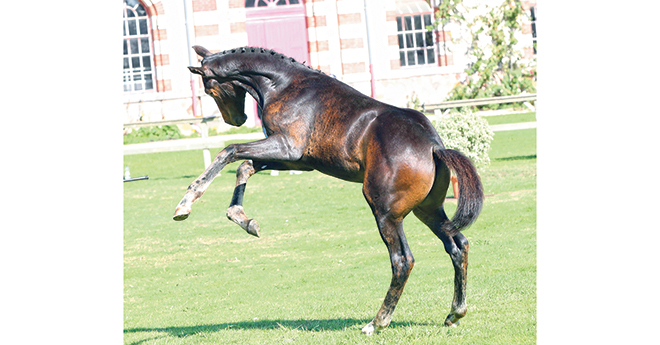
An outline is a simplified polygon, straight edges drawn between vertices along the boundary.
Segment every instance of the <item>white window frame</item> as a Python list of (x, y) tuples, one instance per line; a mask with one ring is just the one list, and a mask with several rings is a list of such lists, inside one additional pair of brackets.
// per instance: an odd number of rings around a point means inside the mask
[(289, 0), (245, 0), (245, 8), (253, 8), (272, 7), (279, 6), (298, 5), (302, 5), (303, 0), (293, 0), (295, 1)]
[[(132, 93), (139, 92), (151, 92), (156, 91), (156, 83), (151, 26), (151, 22), (147, 11), (142, 3), (136, 0), (124, 0), (123, 21), (123, 28), (124, 32), (123, 41), (123, 84), (124, 92)], [(135, 3), (130, 6), (129, 3)]]
[(399, 48), (399, 59), (401, 68), (432, 66), (438, 66), (438, 57), (436, 45), (436, 35), (434, 30), (427, 30), (426, 27), (433, 24), (434, 16), (433, 12), (422, 12), (418, 13), (412, 13), (398, 14), (396, 18), (397, 24), (397, 33)]

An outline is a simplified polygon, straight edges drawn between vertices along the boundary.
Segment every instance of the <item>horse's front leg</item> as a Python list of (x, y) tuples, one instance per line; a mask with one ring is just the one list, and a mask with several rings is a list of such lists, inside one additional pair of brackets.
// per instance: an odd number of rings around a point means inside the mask
[(181, 221), (187, 219), (191, 211), (191, 207), (194, 202), (200, 198), (213, 180), (226, 165), (235, 161), (236, 146), (230, 145), (217, 154), (214, 160), (200, 176), (191, 184), (189, 186), (184, 196), (176, 208), (173, 219), (176, 221)]
[(243, 159), (249, 160), (272, 161), (293, 161), (299, 159), (303, 152), (302, 148), (297, 148), (291, 145), (288, 140), (281, 136), (274, 135), (265, 139), (253, 142), (241, 144), (233, 144), (228, 146), (217, 154), (214, 160), (209, 166), (188, 188), (184, 196), (177, 207), (173, 219), (179, 221), (187, 219), (191, 211), (192, 204), (201, 197), (213, 180), (227, 164)]

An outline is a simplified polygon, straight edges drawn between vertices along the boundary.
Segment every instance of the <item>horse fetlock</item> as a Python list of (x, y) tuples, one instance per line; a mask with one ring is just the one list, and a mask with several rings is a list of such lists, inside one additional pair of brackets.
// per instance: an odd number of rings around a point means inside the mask
[(243, 210), (243, 207), (239, 205), (234, 205), (232, 206), (231, 206), (227, 209), (226, 214), (227, 218), (242, 227), (247, 226), (247, 218)]

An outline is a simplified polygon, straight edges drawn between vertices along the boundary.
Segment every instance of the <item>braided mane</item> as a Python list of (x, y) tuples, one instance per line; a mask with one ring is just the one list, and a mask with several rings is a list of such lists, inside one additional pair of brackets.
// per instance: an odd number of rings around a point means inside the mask
[(258, 47), (254, 47), (244, 46), (246, 47), (235, 48), (222, 51), (213, 55), (240, 54), (261, 54), (270, 56), (272, 59), (276, 59), (284, 61), (300, 67), (303, 67), (315, 71), (319, 73), (324, 74), (322, 71), (313, 68), (301, 62), (296, 61), (295, 59), (270, 49)]

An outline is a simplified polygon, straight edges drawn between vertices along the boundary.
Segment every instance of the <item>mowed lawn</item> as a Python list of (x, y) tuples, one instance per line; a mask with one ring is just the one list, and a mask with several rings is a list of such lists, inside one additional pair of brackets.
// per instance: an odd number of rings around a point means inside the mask
[[(405, 220), (404, 228), (416, 262), (389, 329), (370, 337), (362, 335), (359, 330), (374, 317), (383, 300), (391, 278), (389, 258), (359, 184), (345, 182), (313, 171), (299, 175), (258, 173), (248, 181), (244, 205), (248, 216), (257, 219), (261, 226), (261, 239), (251, 236), (227, 219), (225, 213), (232, 196), (238, 162), (227, 166), (194, 207), (190, 217), (181, 223), (172, 220), (173, 211), (189, 185), (203, 170), (202, 151), (191, 151), (125, 156), (132, 176), (149, 175), (149, 180), (124, 183), (124, 340), (128, 344), (536, 344), (536, 129), (495, 132), (491, 155), (491, 166), (481, 171), (486, 197), (482, 214), (475, 224), (464, 232), (470, 242), (467, 300), (468, 313), (459, 326), (449, 328), (442, 326), (453, 298), (453, 268), (440, 240), (412, 214)], [(446, 205), (449, 215), (453, 214), (457, 201), (448, 198)]]

